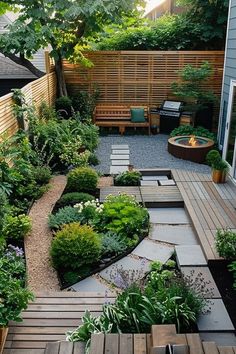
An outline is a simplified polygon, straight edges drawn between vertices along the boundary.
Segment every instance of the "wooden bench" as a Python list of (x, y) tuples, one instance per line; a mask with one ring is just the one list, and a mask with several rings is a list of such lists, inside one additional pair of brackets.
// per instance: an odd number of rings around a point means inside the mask
[[(134, 127), (135, 129), (140, 127), (144, 127), (148, 128), (148, 132), (150, 136), (150, 120), (149, 109), (147, 106), (135, 105), (126, 106), (124, 105), (97, 105), (94, 111), (93, 116), (93, 120), (94, 124), (100, 127), (109, 127), (107, 128), (118, 127), (120, 132), (123, 136), (126, 127)], [(131, 115), (130, 108), (144, 108), (144, 115), (147, 122), (131, 122)]]

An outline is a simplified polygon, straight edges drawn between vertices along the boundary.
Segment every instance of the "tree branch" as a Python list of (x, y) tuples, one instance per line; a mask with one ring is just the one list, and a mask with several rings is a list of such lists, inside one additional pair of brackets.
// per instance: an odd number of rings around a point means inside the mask
[(25, 67), (32, 73), (39, 78), (45, 75), (45, 73), (38, 69), (27, 59), (22, 55), (19, 57), (14, 54), (8, 53), (5, 52), (0, 50), (1, 53), (2, 51), (2, 54), (10, 59), (14, 62), (19, 65), (21, 65)]

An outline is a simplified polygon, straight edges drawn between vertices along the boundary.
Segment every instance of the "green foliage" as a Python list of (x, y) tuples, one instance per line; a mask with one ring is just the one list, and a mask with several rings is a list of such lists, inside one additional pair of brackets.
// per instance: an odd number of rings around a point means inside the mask
[(51, 214), (49, 217), (48, 224), (51, 229), (60, 229), (63, 225), (68, 224), (74, 222), (80, 221), (80, 216), (75, 208), (71, 206), (66, 206), (62, 208), (55, 214)]
[(22, 214), (21, 214), (17, 216), (7, 215), (4, 220), (4, 224), (2, 233), (6, 239), (22, 240), (28, 234), (31, 229), (31, 220), (29, 216)]
[(216, 237), (216, 248), (220, 256), (228, 260), (232, 260), (236, 259), (236, 233), (228, 229), (224, 229), (226, 230), (217, 230)]
[(211, 103), (216, 102), (216, 97), (212, 91), (204, 89), (203, 85), (204, 85), (206, 81), (210, 79), (213, 73), (213, 69), (211, 65), (207, 62), (203, 62), (200, 67), (195, 67), (191, 65), (186, 65), (183, 69), (179, 71), (179, 75), (182, 82), (173, 82), (171, 86), (172, 91), (174, 95), (183, 100), (191, 103), (190, 109), (196, 111), (204, 107), (207, 103)]
[(61, 161), (67, 166), (81, 167), (86, 166), (87, 166), (90, 153), (88, 150), (82, 151), (80, 150), (83, 150), (82, 145), (82, 141), (79, 135), (76, 138), (71, 141), (67, 142), (67, 144), (64, 144), (62, 148), (62, 152), (60, 156), (59, 156)]
[(98, 158), (95, 153), (91, 153), (88, 159), (88, 164), (92, 166), (96, 166), (100, 164), (100, 162)]
[(148, 210), (139, 205), (136, 201), (134, 197), (123, 194), (119, 194), (121, 195), (115, 196), (111, 195), (107, 197), (103, 205), (104, 206), (103, 211), (99, 215), (97, 227), (101, 232), (110, 231), (126, 237), (133, 238), (136, 236), (138, 236), (148, 228), (149, 222)]
[(100, 219), (99, 218), (99, 214), (101, 214), (103, 210), (103, 204), (100, 204), (98, 199), (96, 200), (89, 201), (85, 202), (81, 202), (77, 204), (74, 206), (76, 209), (79, 215), (81, 224), (88, 224), (92, 226), (93, 226), (99, 223)]
[(11, 246), (6, 251), (0, 258), (0, 296), (1, 300), (0, 309), (0, 326), (6, 327), (10, 321), (21, 321), (20, 313), (27, 308), (27, 305), (30, 300), (33, 300), (33, 296), (31, 292), (24, 288), (25, 272), (25, 266), (23, 258), (23, 252), (18, 248)]
[(193, 135), (207, 138), (212, 140), (216, 143), (215, 144), (217, 143), (217, 138), (215, 134), (206, 129), (202, 127), (193, 127), (189, 125), (185, 125), (181, 126), (178, 126), (180, 127), (176, 128), (171, 132), (170, 137), (180, 136), (189, 135)]
[(72, 97), (72, 101), (73, 109), (80, 114), (80, 119), (83, 121), (91, 120), (93, 112), (95, 108), (98, 99), (100, 95), (98, 88), (94, 87), (92, 94), (86, 91), (80, 91), (75, 95)]
[(41, 120), (46, 121), (53, 120), (57, 119), (57, 114), (54, 108), (55, 107), (50, 106), (44, 101), (43, 100), (39, 107), (39, 116)]
[(3, 227), (5, 215), (7, 214), (8, 208), (8, 200), (6, 194), (2, 191), (0, 189), (0, 235)]
[(61, 230), (57, 232), (53, 240), (51, 248), (51, 255), (54, 267), (58, 269), (59, 268), (68, 268), (74, 270), (79, 270), (82, 266), (91, 264), (95, 262), (99, 259), (101, 252), (101, 240), (98, 234), (89, 226), (85, 225), (81, 225), (78, 223), (73, 223), (65, 226)]
[(113, 232), (106, 232), (108, 233), (102, 235), (102, 253), (103, 257), (106, 256), (117, 255), (121, 254), (129, 247), (128, 244), (128, 240), (124, 237), (122, 237)]
[(93, 124), (89, 123), (83, 123), (77, 120), (73, 124), (73, 128), (75, 132), (79, 135), (82, 141), (82, 144), (85, 149), (87, 149), (92, 152), (93, 151), (97, 148), (99, 140), (99, 128)]
[(221, 160), (221, 156), (218, 150), (214, 150), (214, 149), (210, 151), (209, 151), (206, 157), (206, 161), (209, 166), (211, 166), (216, 162), (220, 160)]
[(192, 289), (184, 279), (172, 269), (172, 265), (167, 266), (161, 264), (154, 270), (152, 270), (144, 287), (140, 287), (136, 284), (132, 285), (117, 296), (114, 304), (104, 306), (102, 314), (94, 319), (87, 310), (83, 318), (83, 324), (74, 331), (67, 332), (67, 340), (72, 341), (89, 341), (92, 333), (149, 333), (153, 324), (176, 324), (178, 332), (188, 329), (195, 324), (198, 316), (205, 305), (205, 301), (202, 295)]
[(76, 204), (77, 203), (90, 201), (95, 199), (94, 196), (91, 195), (87, 193), (73, 192), (71, 193), (67, 193), (63, 195), (62, 196), (58, 201), (57, 204), (57, 206), (61, 208), (65, 206), (70, 205), (72, 206)]
[(51, 173), (51, 169), (47, 166), (35, 166), (33, 170), (33, 176), (37, 184), (42, 185), (48, 184), (50, 180), (52, 175)]
[(228, 267), (229, 271), (232, 272), (233, 278), (233, 287), (236, 291), (236, 261), (233, 261)]
[(55, 102), (55, 108), (58, 113), (64, 118), (70, 118), (72, 115), (72, 100), (67, 96), (60, 96), (62, 97), (57, 98)]
[(97, 172), (93, 169), (89, 167), (82, 167), (80, 168), (76, 168), (73, 170), (69, 172), (67, 182), (67, 190), (71, 191), (82, 192), (94, 192), (97, 186), (98, 180), (98, 176)]
[(140, 185), (140, 181), (142, 176), (140, 172), (136, 171), (126, 171), (122, 173), (121, 173), (115, 177), (115, 185), (122, 186), (136, 186)]

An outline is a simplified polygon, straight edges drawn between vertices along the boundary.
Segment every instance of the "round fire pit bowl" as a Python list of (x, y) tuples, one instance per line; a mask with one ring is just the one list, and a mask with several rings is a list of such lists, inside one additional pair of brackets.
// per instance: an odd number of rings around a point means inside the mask
[(168, 152), (174, 156), (181, 159), (187, 160), (198, 163), (202, 163), (205, 161), (207, 153), (212, 149), (214, 145), (214, 141), (210, 139), (196, 136), (177, 136), (169, 139), (168, 142)]

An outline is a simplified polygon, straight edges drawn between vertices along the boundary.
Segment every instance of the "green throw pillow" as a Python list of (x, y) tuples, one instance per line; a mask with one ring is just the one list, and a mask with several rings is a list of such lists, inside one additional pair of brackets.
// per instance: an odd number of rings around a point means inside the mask
[(131, 122), (138, 123), (142, 123), (146, 122), (146, 120), (144, 114), (144, 108), (131, 108)]

